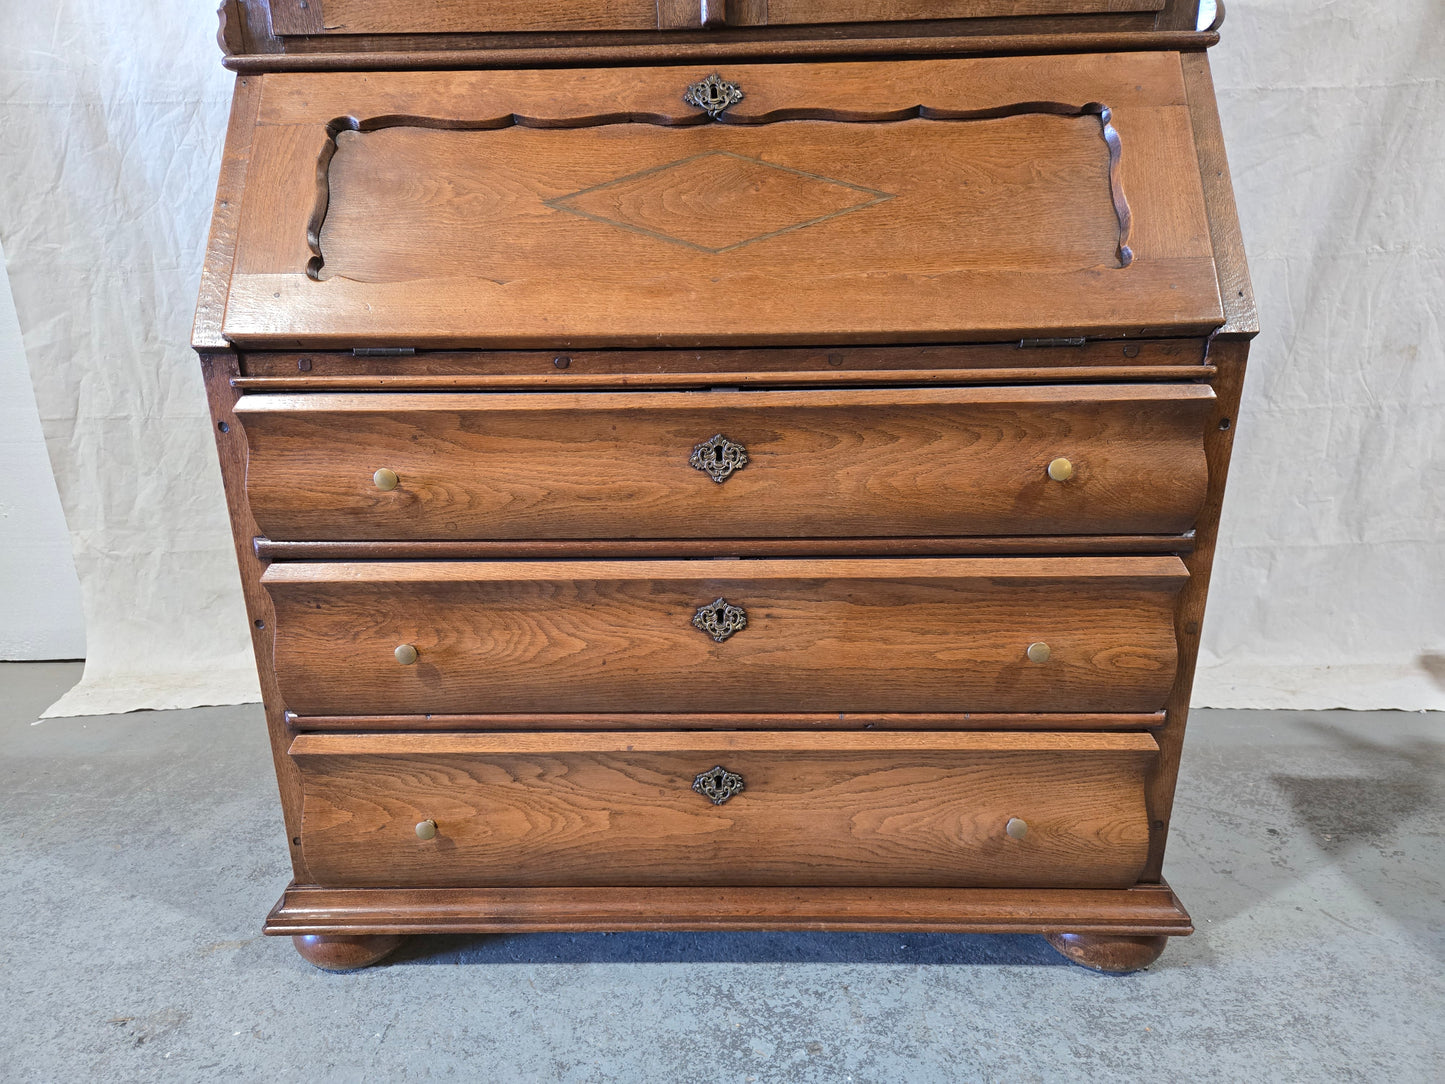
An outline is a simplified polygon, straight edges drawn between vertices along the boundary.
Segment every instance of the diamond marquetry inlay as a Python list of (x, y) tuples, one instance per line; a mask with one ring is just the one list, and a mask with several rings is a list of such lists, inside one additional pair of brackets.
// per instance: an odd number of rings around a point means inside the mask
[(672, 243), (719, 254), (815, 224), (895, 198), (889, 193), (727, 152), (712, 151), (633, 174), (546, 202), (553, 208)]

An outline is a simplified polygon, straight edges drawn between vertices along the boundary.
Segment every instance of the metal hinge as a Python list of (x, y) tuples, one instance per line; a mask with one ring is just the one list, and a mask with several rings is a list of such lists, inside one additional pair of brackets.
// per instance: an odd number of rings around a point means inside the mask
[(416, 353), (415, 348), (405, 347), (374, 347), (370, 348), (353, 348), (352, 355), (359, 358), (366, 357), (389, 357), (412, 356)]
[(1019, 344), (1019, 349), (1063, 347), (1076, 347), (1083, 346), (1087, 341), (1085, 337), (1069, 337), (1065, 338), (1048, 338), (1020, 339)]

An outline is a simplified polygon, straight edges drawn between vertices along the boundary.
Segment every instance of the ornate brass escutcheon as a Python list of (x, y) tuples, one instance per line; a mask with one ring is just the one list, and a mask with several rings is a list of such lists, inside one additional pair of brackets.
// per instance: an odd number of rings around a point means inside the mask
[(742, 89), (736, 84), (723, 80), (719, 74), (715, 73), (687, 88), (682, 100), (688, 104), (704, 110), (711, 118), (716, 118), (729, 107), (742, 100), (744, 96)]
[(719, 598), (712, 603), (698, 608), (692, 621), (693, 626), (712, 637), (719, 644), (747, 626), (747, 616), (744, 608), (728, 604), (723, 598)]
[(697, 775), (693, 783), (693, 789), (707, 798), (715, 805), (722, 805), (745, 789), (744, 779), (741, 775), (728, 771), (720, 765), (708, 771)]
[(749, 461), (745, 445), (728, 440), (723, 434), (718, 433), (708, 440), (694, 447), (689, 460), (691, 466), (706, 473), (717, 483), (722, 484), (736, 471), (744, 468)]

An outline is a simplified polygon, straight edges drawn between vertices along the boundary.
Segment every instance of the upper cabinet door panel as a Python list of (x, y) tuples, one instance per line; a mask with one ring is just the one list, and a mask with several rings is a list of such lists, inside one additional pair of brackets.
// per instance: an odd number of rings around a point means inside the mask
[(400, 34), (546, 31), (559, 32), (627, 30), (650, 30), (658, 28), (658, 0), (428, 0), (424, 3), (406, 0), (271, 0), (273, 28), (280, 35), (338, 34)]
[(271, 0), (273, 28), (278, 35), (355, 35), (620, 31), (812, 24), (917, 21), (987, 17), (1152, 13), (1162, 9), (1165, 0), (427, 0)]
[(238, 344), (255, 346), (618, 347), (977, 341), (1056, 335), (1200, 334), (1223, 321), (1178, 54), (1117, 55), (726, 67), (720, 88), (687, 93), (710, 72), (692, 68), (268, 75), (255, 137), (224, 332)]
[(769, 25), (910, 21), (985, 17), (1157, 12), (1163, 8), (1165, 0), (766, 0), (766, 20)]

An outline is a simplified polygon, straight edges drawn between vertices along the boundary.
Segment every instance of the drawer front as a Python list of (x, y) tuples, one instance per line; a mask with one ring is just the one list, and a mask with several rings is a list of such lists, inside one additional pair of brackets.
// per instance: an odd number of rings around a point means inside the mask
[(1178, 533), (1191, 529), (1208, 484), (1202, 432), (1214, 394), (1204, 385), (1119, 386), (728, 392), (483, 394), (451, 393), (248, 395), (238, 405), (250, 448), (246, 490), (260, 528), (273, 540), (364, 540), (853, 537)]
[(1127, 887), (1137, 881), (1149, 846), (1143, 781), (1158, 751), (1148, 734), (707, 735), (667, 733), (648, 735), (302, 735), (291, 749), (305, 782), (301, 845), (310, 874), (325, 886), (541, 886), (706, 885), (1060, 887)]
[(262, 579), (275, 601), (275, 671), (287, 708), (302, 715), (549, 712), (1153, 712), (1163, 707), (1176, 675), (1173, 603), (1188, 574), (1175, 557), (1134, 558), (357, 563), (272, 564)]

